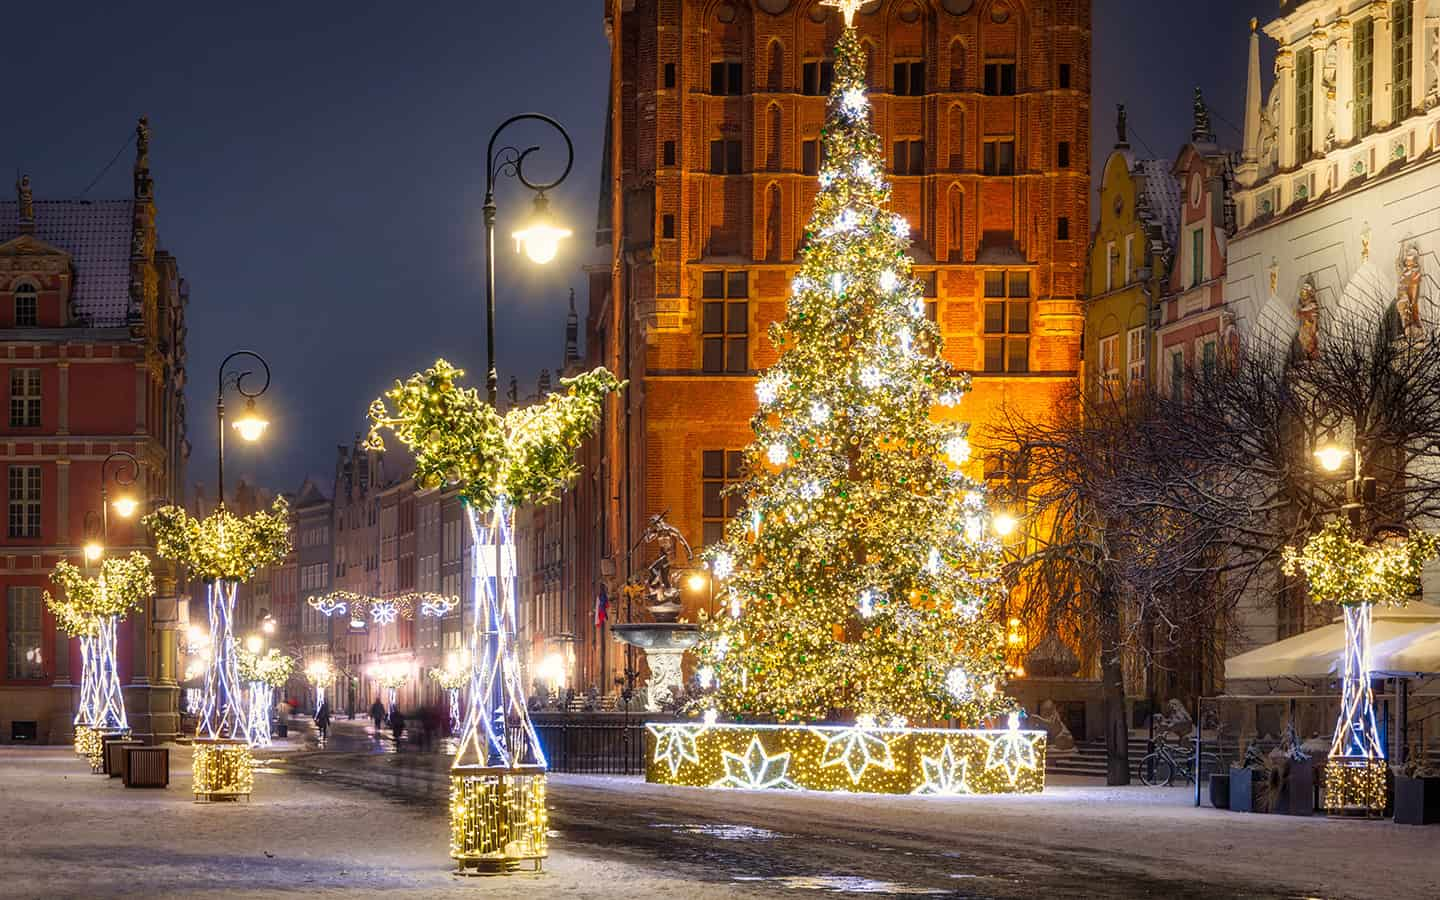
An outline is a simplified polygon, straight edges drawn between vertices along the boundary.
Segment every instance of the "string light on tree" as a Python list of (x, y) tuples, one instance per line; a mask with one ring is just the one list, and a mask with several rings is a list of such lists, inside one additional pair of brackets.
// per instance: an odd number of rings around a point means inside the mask
[[(713, 667), (717, 684), (696, 710), (717, 706), (729, 716), (805, 723), (826, 719), (839, 709), (885, 722), (956, 720), (969, 726), (995, 720), (1014, 706), (999, 689), (1005, 676), (1003, 637), (986, 611), (1001, 594), (999, 542), (965, 532), (968, 517), (989, 518), (982, 487), (955, 466), (968, 447), (953, 423), (932, 419), (936, 398), (967, 393), (971, 379), (945, 362), (939, 329), (924, 316), (921, 285), (913, 276), (908, 223), (888, 210), (890, 187), (883, 177), (866, 177), (884, 170), (884, 147), (869, 122), (864, 50), (853, 28), (845, 28), (835, 49), (835, 74), (822, 141), (829, 183), (821, 185), (784, 320), (775, 326), (785, 352), (763, 376), (785, 386), (751, 421), (756, 438), (747, 451), (747, 478), (735, 489), (750, 511), (731, 519), (711, 558), (735, 566), (722, 585), (733, 615), (720, 617), (697, 649), (697, 665)], [(946, 673), (961, 665), (980, 689), (956, 697), (945, 689)], [(860, 2), (831, 3), (852, 19)], [(749, 740), (730, 751), (744, 757)]]

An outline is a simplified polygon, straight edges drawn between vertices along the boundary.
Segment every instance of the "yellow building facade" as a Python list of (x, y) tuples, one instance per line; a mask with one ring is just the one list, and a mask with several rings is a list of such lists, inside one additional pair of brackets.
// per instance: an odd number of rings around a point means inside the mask
[(1154, 334), (1159, 303), (1172, 254), (1180, 208), (1180, 192), (1167, 161), (1137, 159), (1128, 145), (1123, 106), (1117, 120), (1117, 143), (1104, 165), (1097, 198), (1099, 217), (1089, 248), (1086, 277), (1086, 322), (1084, 342), (1084, 385), (1091, 397), (1122, 393), (1133, 383), (1148, 383), (1154, 372)]

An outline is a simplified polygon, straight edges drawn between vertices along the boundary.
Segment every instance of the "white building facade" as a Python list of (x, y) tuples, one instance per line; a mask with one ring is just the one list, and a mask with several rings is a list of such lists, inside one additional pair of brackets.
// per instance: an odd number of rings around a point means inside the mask
[[(1323, 329), (1326, 321), (1346, 311), (1388, 306), (1433, 320), (1440, 297), (1440, 75), (1440, 0), (1304, 0), (1282, 4), (1281, 16), (1262, 28), (1278, 45), (1273, 82), (1262, 94), (1257, 23), (1252, 19), (1243, 149), (1235, 174), (1236, 233), (1229, 243), (1223, 299), (1242, 334), (1297, 335), (1303, 343), (1302, 317)], [(1245, 637), (1234, 653), (1286, 636), (1272, 603), (1257, 603), (1243, 611)], [(1427, 599), (1437, 592), (1427, 578)]]

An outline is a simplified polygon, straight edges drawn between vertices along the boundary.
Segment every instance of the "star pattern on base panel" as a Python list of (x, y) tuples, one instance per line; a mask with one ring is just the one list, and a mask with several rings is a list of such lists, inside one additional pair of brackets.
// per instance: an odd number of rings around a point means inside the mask
[(1036, 736), (1011, 729), (995, 737), (986, 737), (987, 746), (986, 771), (1001, 768), (1005, 769), (1010, 785), (1016, 784), (1021, 770), (1034, 770), (1037, 765), (1037, 757), (1035, 745)]
[(656, 747), (654, 757), (656, 763), (665, 762), (669, 768), (671, 777), (676, 777), (679, 769), (686, 762), (698, 763), (699, 758), (695, 740), (709, 727), (705, 725), (675, 724), (658, 725), (652, 724), (646, 726), (656, 737)]
[(849, 774), (853, 784), (858, 784), (869, 767), (874, 766), (887, 771), (893, 771), (896, 765), (889, 743), (879, 736), (869, 733), (858, 725), (832, 735), (818, 730), (811, 731), (826, 742), (820, 765), (821, 769), (843, 764)]
[(757, 735), (753, 736), (744, 754), (737, 754), (723, 750), (722, 759), (726, 774), (711, 786), (752, 790), (767, 789), (797, 789), (798, 785), (787, 777), (791, 754), (787, 751), (772, 755), (767, 754)]
[(939, 757), (921, 756), (922, 771), (924, 782), (912, 793), (921, 794), (954, 795), (974, 793), (968, 783), (968, 758), (962, 757), (957, 760), (950, 744), (946, 742)]

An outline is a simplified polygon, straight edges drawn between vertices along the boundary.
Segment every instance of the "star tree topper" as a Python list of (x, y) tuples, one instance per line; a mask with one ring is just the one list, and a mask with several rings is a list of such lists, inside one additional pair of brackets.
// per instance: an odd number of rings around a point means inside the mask
[(854, 14), (862, 6), (870, 0), (822, 0), (821, 6), (833, 7), (839, 9), (843, 15), (846, 27), (852, 27)]

